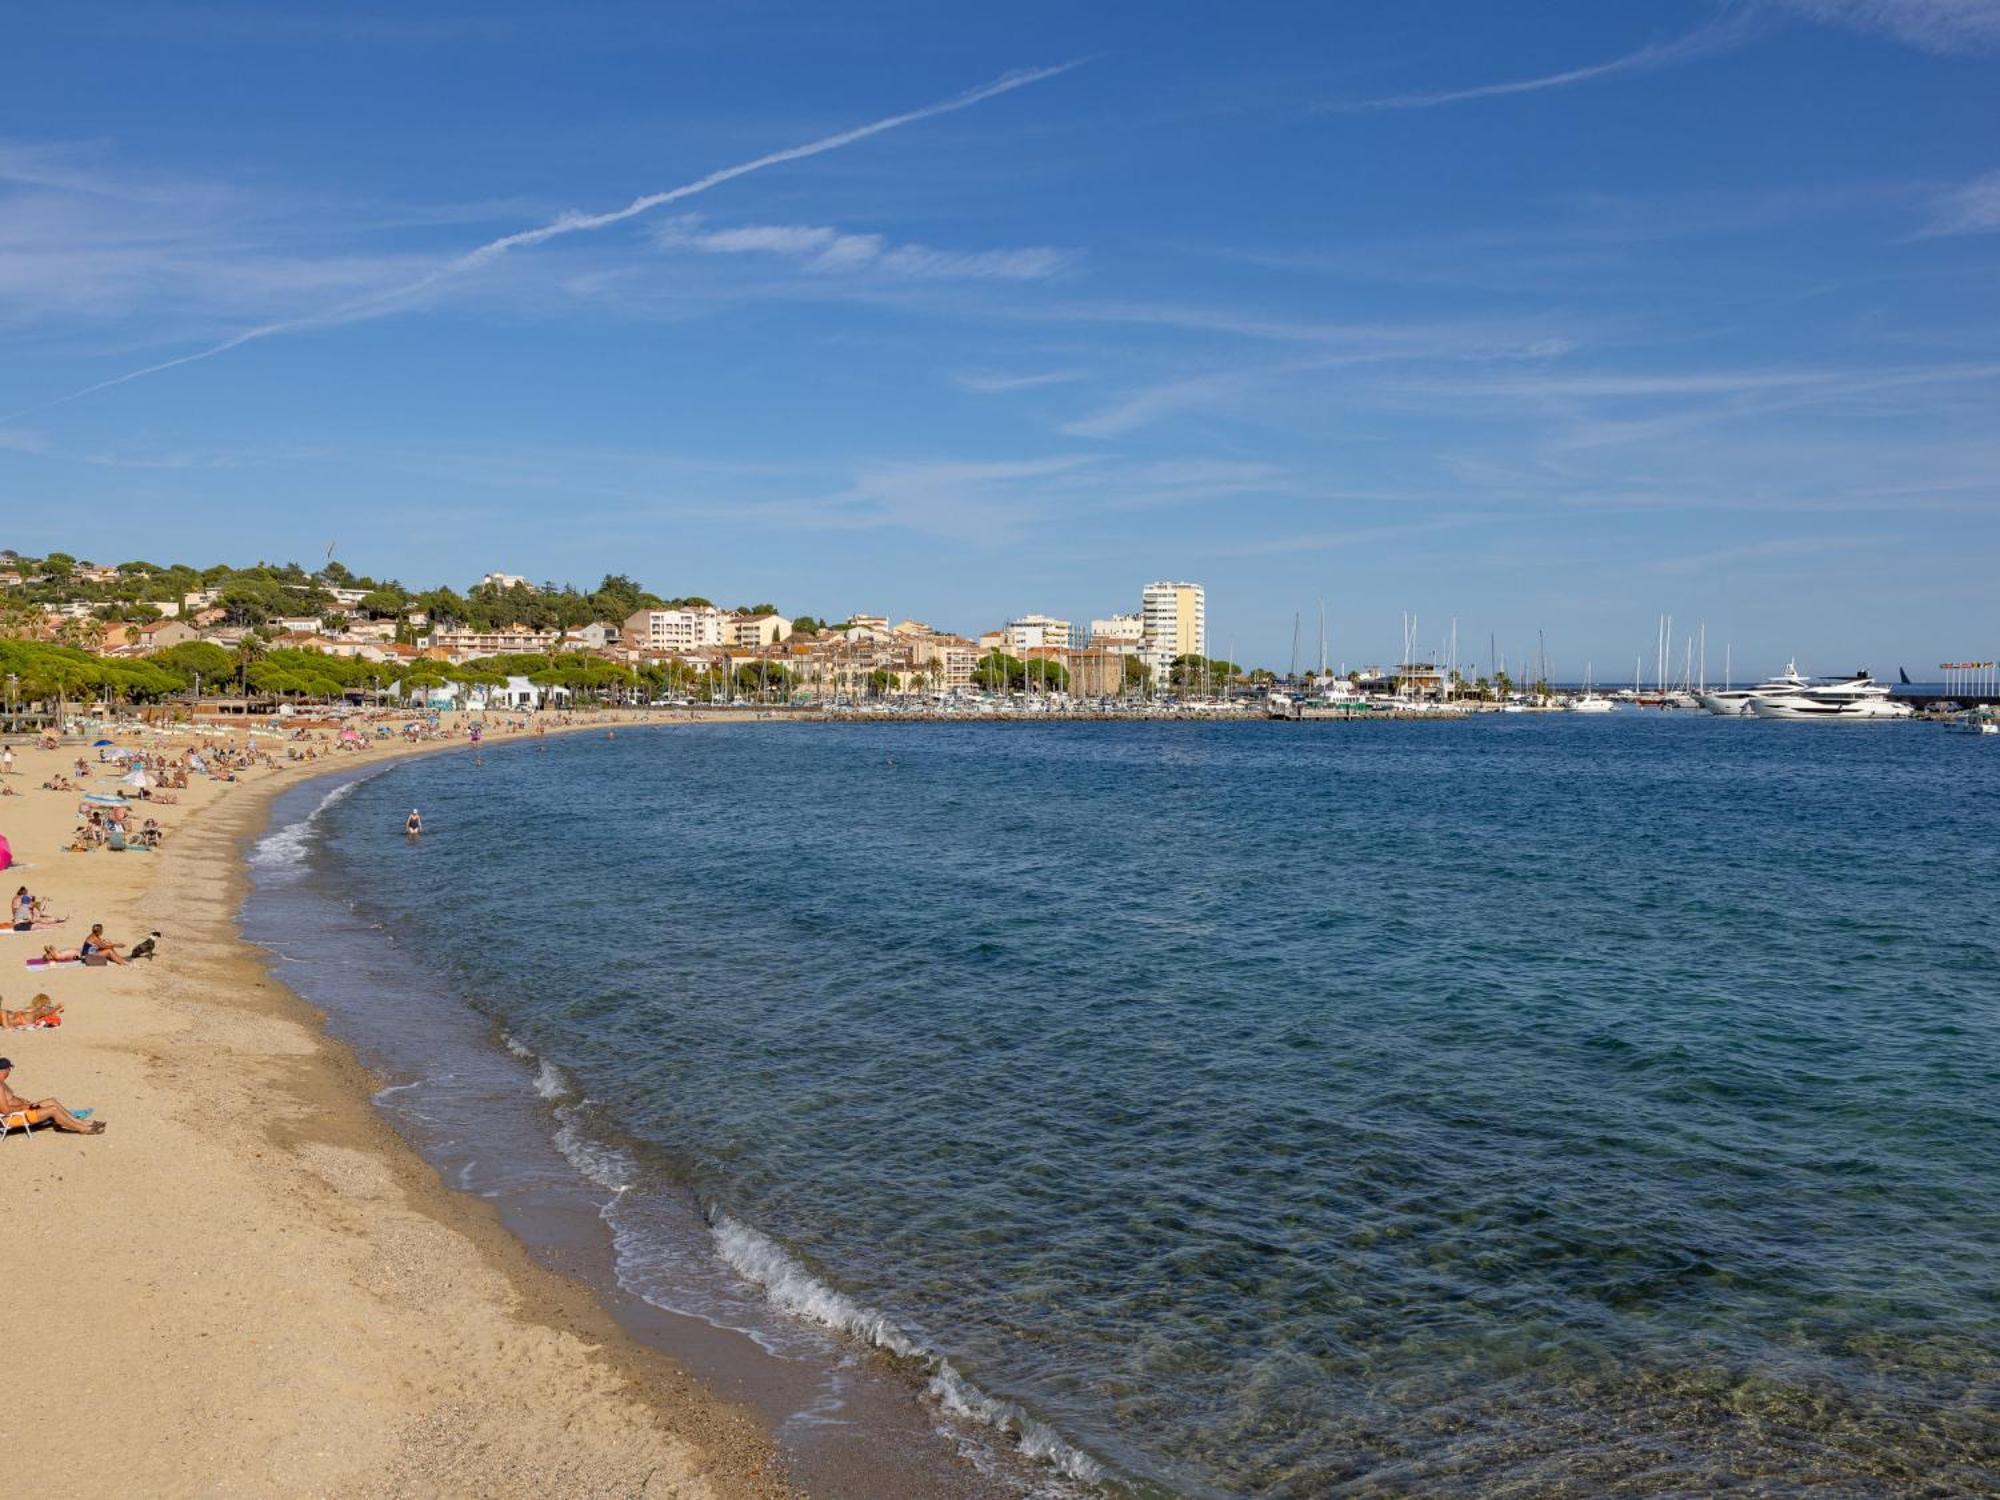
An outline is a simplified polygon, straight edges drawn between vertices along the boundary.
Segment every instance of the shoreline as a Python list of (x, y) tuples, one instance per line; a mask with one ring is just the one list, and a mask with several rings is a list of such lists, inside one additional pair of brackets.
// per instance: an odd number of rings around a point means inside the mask
[[(40, 987), (68, 1007), (60, 1030), (8, 1034), (18, 1091), (93, 1107), (110, 1128), (102, 1137), (14, 1136), (6, 1141), (18, 1226), (33, 1235), (35, 1296), (18, 1298), (9, 1344), (67, 1394), (59, 1420), (17, 1401), (0, 1422), (16, 1484), (96, 1493), (446, 1495), (793, 1496), (765, 1424), (626, 1331), (588, 1287), (541, 1264), (483, 1202), (446, 1184), (372, 1102), (379, 1083), (313, 1007), (269, 972), (274, 958), (239, 933), (248, 843), (267, 826), (274, 798), (301, 783), (429, 752), (469, 747), (460, 740), (391, 744), (246, 774), (247, 785), (197, 781), (177, 807), (146, 807), (171, 830), (159, 854), (60, 854), (75, 796), (30, 789), (80, 752), (21, 748), (0, 817), (30, 886), (72, 919), (46, 938), (72, 946), (94, 920), (126, 945), (155, 927), (165, 934), (155, 964), (12, 975), (0, 990), (14, 1006)], [(550, 727), (565, 734), (662, 720), (623, 717)], [(489, 746), (532, 737), (489, 730)], [(41, 933), (0, 952), (26, 956)], [(154, 743), (154, 735), (122, 732), (119, 743)]]
[[(588, 1297), (640, 1348), (749, 1410), (776, 1442), (779, 1462), (795, 1487), (834, 1500), (914, 1493), (963, 1500), (1055, 1491), (1056, 1475), (977, 1422), (967, 1431), (947, 1431), (923, 1394), (931, 1380), (841, 1328), (826, 1328), (773, 1306), (716, 1319), (699, 1286), (745, 1276), (711, 1246), (704, 1212), (690, 1196), (675, 1245), (687, 1254), (689, 1225), (714, 1270), (689, 1282), (647, 1285), (628, 1280), (623, 1227), (613, 1230), (607, 1191), (636, 1189), (647, 1214), (684, 1207), (652, 1197), (628, 1169), (574, 1158), (565, 1111), (581, 1099), (564, 1073), (493, 1026), (446, 977), (369, 936), (380, 924), (356, 918), (347, 882), (280, 875), (304, 855), (307, 840), (292, 838), (344, 798), (346, 790), (393, 769), (406, 757), (376, 765), (336, 766), (277, 789), (260, 829), (242, 839), (243, 870), (259, 872), (239, 906), (237, 925), (273, 980), (306, 1006), (363, 1077), (371, 1111), (450, 1194), (473, 1200), (510, 1246)], [(622, 1136), (599, 1143), (615, 1157), (644, 1147)], [(633, 722), (634, 729), (686, 729), (685, 719)], [(429, 808), (439, 783), (412, 797)], [(356, 939), (369, 945), (368, 955), (345, 956)]]

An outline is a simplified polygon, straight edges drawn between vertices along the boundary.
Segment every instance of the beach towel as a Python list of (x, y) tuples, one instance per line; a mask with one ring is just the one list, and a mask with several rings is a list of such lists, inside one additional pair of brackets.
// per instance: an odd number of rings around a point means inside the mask
[(11, 1030), (50, 1029), (58, 1028), (61, 1024), (61, 1015), (50, 1015), (34, 1021), (9, 1026), (4, 1029)]
[(36, 969), (65, 968), (72, 968), (84, 966), (81, 959), (52, 962), (41, 958), (33, 958), (25, 961), (25, 966)]

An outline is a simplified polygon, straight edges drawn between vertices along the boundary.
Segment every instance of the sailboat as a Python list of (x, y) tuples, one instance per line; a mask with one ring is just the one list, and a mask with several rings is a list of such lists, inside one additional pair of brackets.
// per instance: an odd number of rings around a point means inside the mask
[(1580, 696), (1570, 699), (1566, 706), (1568, 711), (1582, 713), (1610, 713), (1617, 707), (1612, 698), (1598, 694), (1595, 690), (1591, 664), (1587, 662), (1585, 690)]

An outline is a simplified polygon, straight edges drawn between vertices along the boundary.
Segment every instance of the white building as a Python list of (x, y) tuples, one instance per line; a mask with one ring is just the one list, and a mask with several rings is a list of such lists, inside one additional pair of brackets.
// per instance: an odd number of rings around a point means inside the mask
[(503, 591), (516, 587), (520, 587), (535, 591), (535, 585), (526, 577), (503, 572), (490, 572), (483, 576), (476, 587), (491, 587)]
[(679, 608), (639, 610), (622, 623), (622, 642), (639, 650), (662, 653), (675, 653), (731, 644), (731, 617), (711, 605)]
[(1170, 661), (1175, 657), (1192, 654), (1204, 656), (1208, 654), (1204, 588), (1198, 584), (1162, 581), (1148, 584), (1142, 592), (1142, 639), (1147, 652)]
[(1071, 643), (1072, 622), (1032, 612), (1012, 620), (1005, 627), (1006, 648), (1012, 652), (1045, 648), (1068, 649)]
[(1115, 614), (1108, 618), (1092, 619), (1089, 629), (1089, 643), (1094, 646), (1137, 646), (1144, 637), (1143, 618), (1141, 613)]

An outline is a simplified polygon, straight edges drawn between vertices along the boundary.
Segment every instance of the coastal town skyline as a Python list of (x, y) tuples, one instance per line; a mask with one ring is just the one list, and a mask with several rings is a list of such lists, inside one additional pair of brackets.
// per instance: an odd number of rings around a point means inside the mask
[[(1516, 682), (1724, 685), (1769, 675), (1757, 648), (1710, 637), (1707, 623), (1659, 615), (1630, 673), (1553, 653), (1545, 631), (1501, 634), (1455, 618), (1429, 622), (1407, 609), (1400, 614), (1400, 640), (1377, 623), (1297, 610), (1288, 652), (1267, 661), (1237, 651), (1231, 621), (1212, 627), (1204, 583), (1158, 579), (1073, 617), (1020, 606), (978, 625), (951, 614), (938, 623), (897, 609), (796, 610), (774, 599), (660, 591), (623, 573), (605, 573), (596, 587), (491, 568), (462, 586), (352, 570), (329, 549), (319, 569), (298, 563), (104, 563), (58, 551), (39, 558), (0, 548), (0, 636), (57, 641), (119, 657), (141, 657), (198, 639), (233, 647), (251, 633), (267, 646), (394, 664), (397, 660), (465, 663), (505, 655), (587, 653), (626, 665), (713, 657), (719, 666), (800, 654), (835, 634), (895, 649), (875, 666), (899, 668), (899, 687), (911, 690), (970, 689), (977, 661), (993, 653), (1060, 664), (1076, 689), (1092, 696), (1124, 690), (1164, 690), (1181, 658), (1199, 658), (1205, 683), (1227, 668), (1230, 676), (1374, 675), (1418, 664), (1461, 673), (1465, 684), (1505, 676)], [(1897, 667), (1928, 682), (1954, 665), (1916, 658)], [(1786, 671), (1797, 665), (1798, 652), (1785, 652)], [(310, 593), (310, 606), (285, 596)]]
[(1986, 107), (1999, 32), (1989, 9), (1937, 3), (1555, 4), (1518, 16), (1433, 1), (1330, 18), (1273, 5), (1134, 36), (1107, 17), (1036, 5), (982, 18), (890, 6), (831, 22), (775, 5), (668, 28), (636, 6), (493, 7), (416, 19), (379, 7), (66, 7), (16, 19), (6, 76), (17, 122), (0, 142), (0, 482), (19, 547), (74, 550), (79, 515), (119, 538), (113, 556), (220, 555), (248, 530), (268, 553), (311, 560), (330, 534), (410, 576), (463, 578), (509, 556), (579, 582), (618, 565), (736, 598), (774, 593), (817, 615), (882, 601), (919, 618), (1086, 617), (1129, 579), (1202, 577), (1239, 658), (1283, 662), (1297, 612), (1389, 637), (1405, 609), (1623, 671), (1668, 611), (1776, 667), (1792, 651), (1839, 670), (1981, 653), (1987, 576), (2000, 564), (1992, 474), (1994, 171)]

